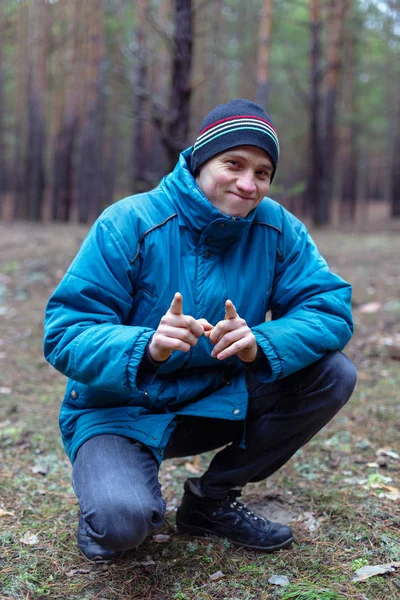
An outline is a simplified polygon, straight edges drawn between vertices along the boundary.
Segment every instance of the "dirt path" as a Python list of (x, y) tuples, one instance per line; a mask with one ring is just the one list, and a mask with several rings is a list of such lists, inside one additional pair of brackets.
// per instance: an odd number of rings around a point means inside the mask
[[(168, 504), (168, 519), (163, 533), (170, 536), (165, 544), (149, 539), (121, 564), (102, 568), (85, 564), (75, 546), (75, 530), (78, 508), (70, 483), (70, 465), (62, 450), (56, 421), (64, 387), (64, 378), (47, 364), (42, 356), (41, 345), (44, 305), (80, 245), (87, 228), (76, 226), (0, 225), (0, 559), (0, 598), (27, 599), (117, 600), (131, 598), (155, 600), (230, 599), (333, 600), (343, 598), (390, 600), (400, 597), (400, 569), (357, 583), (352, 581), (356, 569), (366, 565), (392, 564), (400, 560), (400, 446), (399, 442), (400, 334), (400, 235), (396, 231), (358, 235), (324, 231), (314, 237), (332, 268), (354, 284), (356, 334), (346, 350), (359, 368), (359, 385), (349, 405), (278, 473), (266, 481), (246, 488), (246, 501), (283, 519), (290, 520), (298, 541), (290, 551), (269, 555), (241, 551), (214, 539), (196, 540), (177, 535), (174, 525), (174, 511), (180, 499), (183, 483), (194, 467), (186, 460), (166, 461), (162, 468), (161, 479)], [(290, 583), (285, 588), (268, 582), (272, 575), (286, 576)], [(210, 457), (205, 455), (200, 460), (203, 469)], [(210, 579), (219, 570), (225, 576)]]

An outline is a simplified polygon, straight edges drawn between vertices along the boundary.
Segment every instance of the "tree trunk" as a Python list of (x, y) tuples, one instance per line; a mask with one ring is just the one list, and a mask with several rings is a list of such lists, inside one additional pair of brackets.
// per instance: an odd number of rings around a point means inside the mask
[(258, 104), (265, 108), (268, 106), (269, 86), (269, 62), (271, 41), (272, 21), (273, 0), (263, 0), (263, 6), (261, 10), (259, 30), (259, 42), (257, 68), (257, 83), (256, 100)]
[(105, 139), (104, 158), (104, 165), (103, 192), (102, 196), (104, 205), (106, 206), (113, 202), (117, 179), (118, 160), (120, 155), (120, 132), (121, 110), (121, 101), (124, 82), (123, 73), (123, 67), (121, 59), (121, 50), (123, 47), (123, 42), (121, 28), (113, 36), (113, 47), (112, 51), (113, 57), (112, 70), (113, 74), (112, 81), (112, 92), (108, 108), (109, 122), (108, 129), (108, 133)]
[(390, 205), (391, 217), (400, 217), (400, 72), (398, 54), (395, 50), (398, 46), (399, 38), (396, 28), (398, 26), (400, 14), (400, 4), (398, 1), (393, 3), (388, 24), (388, 38), (392, 42), (392, 46), (389, 51), (388, 70), (389, 79), (387, 87), (388, 93), (388, 111), (389, 117), (388, 121), (389, 125), (388, 138), (389, 147), (388, 158), (388, 193)]
[(47, 54), (48, 10), (45, 0), (37, 0), (29, 5), (29, 52), (28, 75), (28, 138), (26, 176), (28, 206), (27, 215), (28, 219), (37, 221), (41, 220), (45, 187), (45, 146), (46, 142), (45, 123), (46, 62)]
[(167, 125), (162, 139), (168, 156), (169, 169), (173, 169), (182, 150), (187, 146), (189, 129), (191, 86), (191, 78), (193, 35), (193, 23), (192, 0), (175, 0), (175, 19), (174, 50), (172, 70), (172, 77), (169, 109), (167, 119)]
[[(235, 25), (235, 37), (237, 44), (237, 49), (236, 60), (238, 65), (235, 70), (238, 74), (238, 80), (234, 96), (240, 98), (256, 98), (257, 90), (257, 70), (253, 68), (249, 68), (249, 65), (256, 65), (258, 60), (259, 50), (258, 38), (248, 35), (248, 31), (251, 31), (254, 25), (255, 17), (255, 8), (251, 2), (239, 3), (237, 14), (237, 19)], [(214, 105), (209, 108), (214, 108)]]
[[(157, 61), (154, 62), (154, 67), (151, 72), (151, 83), (153, 104), (157, 113), (165, 114), (167, 107), (167, 90), (170, 89), (171, 71), (171, 61), (172, 57), (168, 43), (168, 39), (163, 39), (159, 40), (158, 54)], [(165, 149), (160, 138), (159, 131), (153, 120), (151, 124), (153, 141), (151, 150), (147, 153), (148, 157), (148, 164), (151, 165), (151, 176), (153, 185), (159, 181), (162, 176), (167, 172), (166, 157)], [(171, 18), (172, 4), (171, 0), (162, 0), (159, 4), (159, 20), (161, 28), (164, 32), (168, 32), (171, 28)]]
[(82, 130), (77, 175), (77, 205), (79, 222), (83, 223), (92, 222), (96, 219), (103, 207), (101, 201), (102, 193), (102, 157), (104, 102), (102, 74), (104, 55), (104, 36), (103, 7), (95, 0), (88, 1), (88, 12), (87, 16), (88, 30), (88, 57), (86, 110)]
[(400, 217), (400, 163), (399, 159), (400, 155), (400, 132), (398, 127), (397, 136), (394, 155), (394, 161), (393, 166), (390, 173), (390, 177), (389, 181), (390, 185), (391, 217)]
[[(223, 61), (220, 55), (221, 51), (222, 23), (221, 25), (222, 17), (223, 0), (216, 0), (212, 3), (210, 3), (210, 8), (213, 12), (212, 18), (214, 23), (213, 40), (213, 66), (212, 75), (209, 87), (209, 104), (208, 108), (211, 109), (222, 102), (221, 97), (221, 83), (223, 80)], [(202, 117), (206, 116), (205, 115), (204, 107), (202, 107)]]
[(320, 39), (321, 27), (320, 0), (311, 0), (310, 8), (311, 26), (311, 78), (310, 85), (311, 89), (310, 98), (310, 137), (309, 144), (310, 146), (309, 177), (307, 193), (307, 200), (304, 204), (303, 210), (305, 214), (311, 209), (314, 221), (316, 222), (321, 189), (322, 170), (320, 148), (320, 111), (321, 89), (321, 44)]
[(328, 0), (328, 28), (326, 85), (324, 105), (323, 134), (323, 142), (321, 146), (322, 168), (322, 175), (321, 190), (314, 215), (314, 225), (326, 225), (330, 223), (332, 203), (334, 166), (336, 139), (336, 105), (338, 86), (338, 80), (341, 67), (340, 58), (340, 53), (342, 42), (344, 21), (348, 6), (348, 0)]
[(28, 48), (27, 40), (28, 36), (28, 5), (21, 3), (17, 9), (17, 37), (16, 81), (15, 100), (16, 112), (14, 137), (15, 141), (12, 174), (12, 187), (14, 195), (14, 203), (13, 216), (18, 219), (27, 217), (26, 178), (26, 148), (27, 130), (26, 107), (27, 100), (26, 96), (27, 88), (26, 82), (27, 78)]
[(52, 190), (52, 218), (56, 220), (69, 222), (76, 200), (76, 192), (75, 188), (76, 180), (75, 165), (76, 143), (80, 127), (79, 106), (80, 69), (79, 60), (79, 24), (80, 14), (78, 0), (70, 0), (65, 5), (65, 17), (67, 25), (66, 70), (64, 99), (59, 98), (60, 115), (57, 129), (53, 144), (53, 164), (52, 169), (53, 173)]
[(355, 92), (356, 72), (355, 56), (356, 52), (356, 38), (354, 32), (348, 26), (344, 39), (344, 54), (346, 57), (343, 76), (343, 114), (345, 122), (342, 128), (341, 143), (341, 154), (342, 186), (340, 202), (340, 218), (341, 222), (354, 221), (356, 216), (357, 196), (358, 135)]
[(5, 216), (3, 209), (5, 202), (6, 194), (8, 186), (7, 184), (8, 174), (8, 162), (6, 158), (5, 145), (5, 126), (4, 87), (4, 76), (5, 72), (3, 51), (4, 29), (4, 20), (3, 1), (0, 0), (0, 157), (2, 157), (0, 164), (0, 219)]
[(137, 12), (136, 19), (136, 43), (135, 86), (134, 90), (135, 94), (135, 124), (132, 153), (132, 193), (136, 193), (144, 191), (146, 183), (146, 172), (148, 168), (148, 158), (145, 151), (145, 114), (147, 93), (148, 75), (148, 59), (146, 45), (146, 33), (145, 29), (146, 17), (145, 13), (147, 4), (146, 0), (138, 0), (136, 3)]

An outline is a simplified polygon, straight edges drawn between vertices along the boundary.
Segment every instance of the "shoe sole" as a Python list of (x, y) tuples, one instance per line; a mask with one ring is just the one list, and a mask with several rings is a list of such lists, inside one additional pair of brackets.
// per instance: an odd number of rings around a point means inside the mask
[(192, 535), (198, 537), (217, 537), (226, 539), (236, 546), (246, 548), (262, 551), (268, 553), (276, 551), (287, 548), (294, 542), (294, 538), (292, 537), (277, 545), (268, 547), (262, 546), (257, 546), (248, 544), (244, 544), (240, 542), (231, 539), (221, 534), (215, 533), (216, 532), (198, 527), (189, 526), (177, 520), (176, 519), (176, 524), (179, 532), (182, 533)]
[(105, 559), (101, 557), (98, 557), (90, 558), (86, 556), (79, 546), (78, 547), (79, 551), (81, 555), (87, 563), (95, 565), (110, 565), (115, 563), (119, 561), (121, 557), (122, 556), (119, 556), (113, 559)]

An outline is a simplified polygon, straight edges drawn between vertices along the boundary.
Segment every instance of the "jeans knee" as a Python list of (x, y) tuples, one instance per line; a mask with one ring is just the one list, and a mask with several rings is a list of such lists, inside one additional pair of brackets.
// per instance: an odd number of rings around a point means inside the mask
[(327, 355), (323, 360), (325, 373), (329, 380), (330, 394), (331, 400), (340, 408), (348, 401), (352, 394), (356, 385), (357, 379), (357, 371), (355, 366), (351, 360), (344, 354), (338, 351)]
[(164, 501), (160, 498), (159, 506), (152, 506), (151, 499), (147, 503), (143, 499), (139, 502), (125, 502), (118, 499), (113, 502), (108, 502), (107, 506), (97, 507), (95, 517), (89, 520), (92, 528), (96, 534), (97, 541), (102, 545), (113, 550), (126, 550), (140, 545), (153, 530), (162, 524), (164, 515)]

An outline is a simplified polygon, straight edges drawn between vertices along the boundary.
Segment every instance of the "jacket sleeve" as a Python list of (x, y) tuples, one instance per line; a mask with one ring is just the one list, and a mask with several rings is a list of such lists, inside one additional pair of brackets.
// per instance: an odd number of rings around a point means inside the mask
[(351, 286), (331, 271), (308, 233), (307, 228), (291, 214), (284, 211), (284, 223), (282, 231), (270, 300), (272, 320), (251, 329), (269, 362), (273, 373), (267, 379), (271, 381), (287, 376), (305, 367), (321, 358), (329, 351), (342, 350), (352, 336), (353, 326), (351, 311)]
[(75, 381), (105, 390), (128, 394), (138, 391), (136, 374), (147, 344), (154, 332), (151, 328), (124, 325), (131, 310), (137, 273), (130, 263), (130, 251), (124, 239), (110, 223), (100, 217), (89, 232), (71, 266), (51, 297), (46, 308), (44, 335), (44, 353), (47, 360), (58, 370)]

